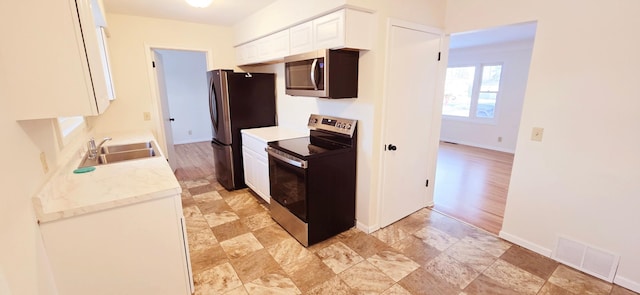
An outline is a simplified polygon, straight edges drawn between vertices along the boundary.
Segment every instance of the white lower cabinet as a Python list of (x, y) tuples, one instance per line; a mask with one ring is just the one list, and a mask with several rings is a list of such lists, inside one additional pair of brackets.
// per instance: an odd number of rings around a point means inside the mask
[(272, 126), (268, 127), (264, 127), (241, 130), (242, 141), (243, 166), (245, 178), (245, 184), (268, 203), (270, 203), (270, 191), (269, 168), (268, 155), (266, 151), (269, 142), (308, 136), (308, 132), (302, 132), (278, 126)]
[(242, 134), (243, 144), (243, 165), (246, 185), (250, 188), (267, 202), (270, 202), (269, 172), (268, 157), (265, 149), (267, 146), (267, 142), (261, 142), (252, 137)]
[(39, 224), (44, 244), (59, 294), (71, 295), (90, 294), (98, 295), (117, 294), (192, 294), (193, 286), (184, 219), (180, 199), (180, 195), (176, 195), (86, 214)]

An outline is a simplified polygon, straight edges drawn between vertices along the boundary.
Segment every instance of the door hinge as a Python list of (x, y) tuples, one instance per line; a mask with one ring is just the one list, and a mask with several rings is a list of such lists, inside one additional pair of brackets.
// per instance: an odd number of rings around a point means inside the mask
[(156, 67), (155, 62), (156, 61), (152, 61), (152, 67), (155, 68)]
[(430, 186), (429, 185), (429, 179), (427, 179), (426, 182), (426, 187)]
[(436, 60), (440, 61), (441, 59), (441, 52), (438, 52), (438, 59)]

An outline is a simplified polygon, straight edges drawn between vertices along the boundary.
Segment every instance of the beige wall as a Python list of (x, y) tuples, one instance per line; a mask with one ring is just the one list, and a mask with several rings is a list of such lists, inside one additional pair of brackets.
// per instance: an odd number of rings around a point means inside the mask
[[(8, 112), (10, 100), (21, 97), (6, 97), (0, 89), (0, 130), (5, 139), (0, 152), (0, 160), (3, 165), (2, 183), (3, 193), (0, 197), (0, 231), (2, 238), (0, 245), (0, 294), (43, 295), (57, 293), (43, 248), (31, 201), (32, 197), (59, 166), (67, 162), (76, 155), (90, 135), (89, 131), (83, 131), (64, 148), (59, 147), (53, 120), (33, 120), (16, 122)], [(153, 119), (157, 118), (155, 105), (151, 98), (145, 49), (145, 44), (175, 48), (192, 48), (210, 52), (209, 68), (233, 68), (233, 51), (231, 45), (231, 28), (225, 28), (171, 21), (116, 15), (109, 15), (108, 19), (112, 37), (108, 40), (117, 98), (103, 116), (88, 119), (94, 127), (90, 133), (135, 130), (156, 130), (155, 121), (143, 121), (142, 112), (150, 111)], [(45, 152), (50, 172), (44, 173), (40, 163), (40, 152)], [(0, 77), (2, 83), (10, 83), (10, 77)]]
[[(621, 255), (615, 283), (640, 291), (640, 236), (634, 226), (640, 223), (640, 188), (637, 183), (640, 145), (640, 101), (637, 97), (640, 39), (632, 37), (640, 35), (640, 2), (633, 0), (599, 1), (524, 1), (494, 0), (482, 1), (448, 0), (446, 27), (452, 33), (532, 20), (537, 20), (538, 24), (508, 198), (504, 223), (501, 235), (543, 253), (549, 253), (554, 247), (557, 235), (563, 235)], [(543, 142), (534, 142), (529, 139), (532, 127), (545, 127)]]
[[(108, 40), (112, 70), (117, 98), (106, 112), (95, 120), (96, 132), (108, 134), (109, 132), (139, 130), (151, 130), (158, 133), (159, 120), (158, 105), (153, 96), (153, 91), (149, 73), (150, 64), (147, 48), (187, 49), (208, 52), (208, 69), (221, 68), (234, 68), (234, 52), (232, 46), (232, 28), (174, 21), (114, 14), (108, 14), (107, 19), (111, 36)], [(151, 112), (152, 120), (144, 121), (143, 112)], [(156, 134), (159, 140), (163, 141), (162, 134)]]
[[(0, 245), (0, 294), (13, 294), (38, 295), (55, 294), (55, 288), (44, 250), (31, 199), (59, 166), (75, 155), (87, 136), (87, 131), (82, 132), (64, 148), (59, 147), (53, 120), (34, 120), (17, 122), (11, 119), (8, 105), (10, 99), (21, 99), (18, 97), (1, 97), (0, 102), (0, 133), (4, 138), (0, 154), (0, 162), (2, 166), (1, 186), (4, 192), (0, 195), (0, 234), (2, 238)], [(46, 155), (49, 172), (45, 173), (40, 163), (40, 152)], [(7, 281), (3, 287), (2, 281)]]
[[(385, 71), (387, 27), (389, 18), (413, 21), (420, 24), (441, 28), (444, 24), (445, 0), (404, 0), (401, 6), (394, 2), (378, 0), (320, 1), (306, 1), (280, 0), (253, 15), (234, 26), (234, 34), (237, 44), (248, 41), (326, 13), (346, 5), (362, 8), (373, 12), (375, 20), (374, 44), (372, 50), (360, 52), (359, 91), (357, 99), (334, 100), (289, 96), (284, 94), (284, 67), (282, 63), (265, 67), (277, 73), (279, 77), (277, 84), (278, 90), (278, 123), (294, 128), (305, 128), (307, 119), (310, 113), (315, 113), (358, 119), (358, 141), (356, 215), (358, 226), (365, 230), (374, 230), (378, 228), (378, 183), (377, 178), (380, 171), (380, 154), (382, 145), (381, 141), (380, 126)], [(253, 70), (248, 67), (244, 70)]]

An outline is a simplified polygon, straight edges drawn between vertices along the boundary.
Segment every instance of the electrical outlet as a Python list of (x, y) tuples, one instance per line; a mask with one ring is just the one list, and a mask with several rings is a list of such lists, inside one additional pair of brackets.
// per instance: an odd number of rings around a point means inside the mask
[(41, 152), (40, 155), (40, 159), (43, 171), (45, 174), (48, 173), (49, 169), (47, 162), (46, 155), (44, 152)]
[(532, 130), (531, 139), (532, 141), (536, 141), (540, 142), (542, 141), (544, 128), (538, 127), (534, 127)]
[(497, 140), (498, 142), (502, 142), (502, 137), (498, 137)]
[(192, 135), (192, 130), (188, 130), (188, 135)]
[(145, 121), (147, 121), (151, 120), (151, 117), (150, 112), (143, 112), (143, 116)]

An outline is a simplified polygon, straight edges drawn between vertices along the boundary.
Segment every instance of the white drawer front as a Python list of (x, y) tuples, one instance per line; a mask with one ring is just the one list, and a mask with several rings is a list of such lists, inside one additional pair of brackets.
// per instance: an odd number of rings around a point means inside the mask
[(259, 140), (251, 136), (244, 134), (242, 134), (243, 146), (255, 152), (260, 155), (265, 155), (266, 158), (266, 154), (265, 149), (267, 147), (267, 143)]

